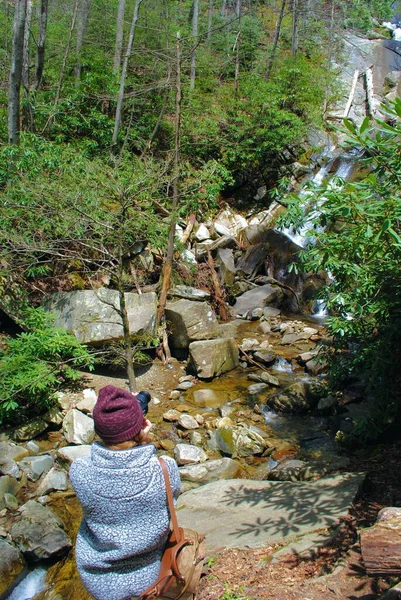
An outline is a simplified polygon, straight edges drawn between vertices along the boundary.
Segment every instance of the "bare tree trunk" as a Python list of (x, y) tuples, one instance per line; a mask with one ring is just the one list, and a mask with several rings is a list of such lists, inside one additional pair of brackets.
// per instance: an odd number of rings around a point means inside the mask
[[(126, 365), (126, 370), (128, 378), (130, 392), (136, 392), (136, 380), (133, 363), (133, 351), (130, 332), (130, 327), (127, 310), (123, 282), (123, 273), (124, 269), (123, 254), (123, 243), (121, 238), (118, 251), (118, 260), (117, 281), (119, 297), (119, 314), (121, 318), (123, 329), (123, 333), (124, 353)], [(123, 205), (122, 210), (121, 221), (124, 223), (127, 218), (125, 208)]]
[(127, 73), (128, 63), (132, 50), (133, 43), (135, 35), (136, 25), (138, 20), (139, 10), (142, 0), (136, 0), (133, 17), (131, 25), (128, 44), (123, 63), (121, 76), (120, 79), (120, 86), (117, 103), (114, 128), (112, 140), (112, 148), (116, 146), (118, 138), (118, 136), (122, 115), (122, 108), (124, 97), (125, 82)]
[(271, 73), (273, 67), (278, 45), (279, 40), (280, 36), (282, 21), (283, 21), (286, 3), (286, 0), (282, 0), (281, 8), (278, 20), (276, 26), (271, 54), (267, 68), (266, 75), (267, 81), (270, 77)]
[(181, 118), (181, 101), (182, 97), (181, 86), (181, 43), (180, 34), (177, 32), (176, 45), (176, 99), (175, 122), (175, 141), (174, 164), (173, 193), (173, 197), (168, 242), (167, 253), (163, 271), (163, 280), (156, 320), (157, 328), (160, 324), (164, 314), (168, 291), (170, 284), (171, 275), (174, 252), (174, 242), (177, 217), (176, 213), (177, 211), (179, 194), (178, 185), (180, 173), (180, 140)]
[(24, 33), (26, 10), (26, 0), (16, 0), (15, 7), (13, 27), (13, 33), (11, 55), (11, 62), (9, 83), (8, 104), (8, 139), (10, 144), (19, 145), (20, 141), (20, 92), (22, 75), (23, 55)]
[(238, 32), (236, 40), (236, 57), (235, 70), (234, 91), (235, 97), (239, 96), (238, 95), (239, 82), (240, 64), (240, 53), (241, 31), (241, 0), (236, 0), (236, 14), (238, 21)]
[(25, 101), (22, 113), (22, 125), (24, 130), (27, 131), (31, 130), (33, 120), (30, 99), (29, 68), (30, 62), (30, 57), (29, 46), (31, 31), (31, 24), (33, 4), (33, 0), (27, 0), (26, 9), (24, 31), (23, 56), (22, 77), (22, 83), (24, 90)]
[(208, 23), (207, 40), (210, 44), (212, 32), (213, 18), (213, 0), (209, 0), (208, 17)]
[(44, 68), (45, 51), (46, 37), (47, 28), (48, 8), (48, 0), (41, 0), (40, 16), (39, 37), (37, 50), (36, 63), (36, 67), (35, 80), (33, 86), (33, 90), (38, 90), (42, 80)]
[(116, 28), (116, 36), (114, 57), (113, 66), (113, 70), (116, 74), (119, 72), (121, 64), (121, 60), (123, 41), (124, 20), (125, 6), (125, 0), (119, 0)]
[(29, 63), (30, 59), (29, 48), (30, 33), (32, 13), (32, 0), (26, 0), (26, 6), (25, 19), (24, 30), (23, 53), (22, 82), (24, 88), (27, 94), (29, 94)]
[(195, 85), (196, 71), (196, 50), (198, 42), (198, 28), (199, 6), (199, 0), (194, 0), (193, 3), (192, 26), (193, 48), (191, 58), (190, 88), (190, 89), (194, 89)]
[(81, 77), (81, 71), (82, 67), (81, 60), (81, 54), (83, 45), (84, 37), (86, 33), (89, 17), (91, 4), (91, 0), (81, 0), (79, 11), (79, 16), (77, 26), (76, 51), (77, 58), (77, 62), (74, 71), (75, 71), (76, 85), (79, 85)]
[(293, 12), (292, 35), (292, 49), (291, 47), (292, 56), (295, 57), (298, 49), (298, 34), (299, 12), (299, 0), (293, 0)]
[(66, 69), (67, 60), (70, 52), (72, 36), (74, 31), (79, 3), (79, 0), (75, 0), (71, 22), (64, 54), (63, 59), (62, 66), (59, 79), (54, 103), (55, 108), (58, 104), (60, 98), (62, 86)]
[(226, 15), (226, 0), (222, 0), (221, 10), (220, 13), (222, 18), (224, 18)]

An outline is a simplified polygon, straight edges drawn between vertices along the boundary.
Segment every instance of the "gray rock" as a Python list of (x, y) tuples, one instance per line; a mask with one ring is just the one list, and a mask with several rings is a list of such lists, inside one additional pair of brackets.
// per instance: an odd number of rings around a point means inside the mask
[(14, 478), (8, 475), (0, 477), (0, 511), (5, 507), (5, 494), (10, 494), (15, 495), (21, 488), (21, 484)]
[(268, 318), (277, 316), (281, 314), (281, 310), (277, 308), (273, 307), (265, 307), (263, 311), (265, 319), (266, 318)]
[(313, 478), (313, 474), (305, 461), (293, 459), (294, 460), (287, 460), (281, 463), (269, 472), (268, 478), (272, 480), (281, 481), (305, 481)]
[[(182, 494), (178, 500), (177, 507), (178, 519), (181, 527), (192, 527), (195, 522), (198, 530), (206, 534), (206, 552), (211, 553), (222, 547), (255, 548), (286, 542), (334, 526), (346, 515), (364, 479), (364, 474), (356, 473), (342, 473), (338, 475), (329, 476), (314, 482), (301, 483), (265, 481), (257, 481), (245, 479), (230, 479), (226, 481), (215, 481)], [(207, 462), (195, 467), (204, 468)]]
[(380, 596), (379, 600), (401, 600), (401, 582), (399, 582), (393, 587), (389, 590), (387, 590), (384, 594)]
[[(45, 309), (56, 315), (55, 325), (67, 330), (75, 335), (80, 342), (92, 344), (121, 340), (123, 336), (122, 320), (117, 311), (119, 307), (119, 298), (118, 291), (105, 288), (100, 288), (96, 290), (82, 290), (70, 292), (61, 292), (53, 295), (45, 304)], [(157, 305), (157, 295), (153, 292), (140, 294), (126, 292), (125, 297), (131, 334), (154, 333)]]
[(73, 409), (68, 412), (63, 421), (63, 432), (66, 439), (69, 443), (86, 445), (91, 443), (95, 437), (94, 420), (74, 408)]
[(237, 342), (232, 338), (225, 338), (212, 340), (191, 342), (189, 349), (190, 361), (198, 377), (202, 379), (205, 379), (219, 376), (224, 373), (235, 369), (239, 364), (239, 356)]
[(80, 457), (86, 456), (90, 456), (91, 452), (91, 445), (81, 445), (79, 446), (69, 446), (63, 447), (58, 450), (58, 454), (61, 458), (71, 462), (75, 460)]
[(224, 458), (206, 461), (201, 464), (189, 465), (179, 468), (181, 480), (193, 482), (200, 484), (204, 484), (212, 481), (229, 479), (237, 477), (241, 474), (241, 467), (236, 461), (225, 456)]
[(258, 327), (258, 330), (265, 335), (269, 334), (271, 331), (271, 327), (269, 323), (265, 321), (262, 321)]
[(64, 417), (63, 413), (58, 406), (55, 406), (46, 413), (43, 416), (43, 420), (50, 424), (55, 425), (61, 425)]
[(193, 381), (190, 381), (186, 380), (188, 381), (183, 381), (178, 384), (176, 389), (180, 391), (185, 391), (189, 389), (194, 386), (194, 385)]
[(14, 478), (19, 479), (21, 475), (20, 470), (17, 464), (14, 460), (6, 459), (1, 459), (0, 462), (0, 474), (3, 475), (8, 475)]
[(191, 431), (190, 436), (190, 441), (191, 445), (195, 446), (199, 446), (202, 442), (202, 434), (198, 431)]
[(210, 299), (210, 293), (204, 290), (198, 289), (193, 287), (182, 285), (176, 285), (169, 289), (168, 295), (172, 297), (186, 299), (196, 301), (202, 301)]
[(91, 414), (97, 401), (97, 395), (94, 389), (87, 389), (83, 390), (83, 399), (77, 403), (76, 408), (82, 412), (87, 414)]
[(237, 237), (241, 230), (248, 226), (248, 222), (244, 217), (230, 209), (231, 208), (227, 208), (218, 215), (214, 221), (214, 227), (218, 233), (222, 235), (226, 235), (228, 234)]
[(173, 348), (188, 348), (189, 344), (194, 341), (210, 339), (218, 336), (218, 325), (216, 317), (210, 305), (205, 302), (195, 302), (188, 300), (182, 299), (175, 302), (168, 302), (166, 306), (166, 318), (169, 323), (170, 333), (169, 337)]
[(6, 541), (0, 539), (0, 597), (7, 597), (6, 592), (10, 591), (18, 582), (23, 575), (26, 567), (26, 565), (22, 555), (17, 549)]
[(195, 418), (190, 415), (186, 414), (181, 414), (178, 419), (178, 424), (183, 428), (188, 430), (200, 428), (198, 422)]
[(44, 432), (48, 428), (48, 424), (42, 418), (37, 418), (24, 425), (13, 431), (12, 436), (14, 440), (20, 442), (29, 440), (38, 436)]
[(182, 465), (205, 462), (207, 459), (207, 455), (202, 449), (197, 447), (193, 445), (185, 444), (177, 444), (174, 449), (174, 454), (178, 465)]
[(31, 500), (20, 508), (22, 516), (21, 520), (12, 527), (11, 534), (13, 541), (24, 555), (33, 560), (40, 560), (59, 557), (68, 552), (71, 548), (71, 541), (64, 531), (62, 521), (48, 508), (35, 501)]
[(219, 271), (221, 283), (226, 286), (230, 288), (234, 283), (236, 271), (235, 266), (233, 253), (232, 249), (226, 248), (221, 248), (217, 250), (217, 255), (215, 261)]
[(283, 291), (277, 286), (269, 284), (254, 288), (246, 292), (237, 298), (233, 308), (234, 314), (243, 314), (252, 311), (257, 308), (264, 308), (267, 304), (280, 303), (283, 297)]
[(261, 308), (255, 308), (255, 309), (251, 311), (250, 318), (252, 321), (261, 319), (263, 316), (263, 309)]
[(25, 472), (29, 480), (35, 482), (40, 478), (43, 473), (47, 473), (53, 465), (53, 459), (51, 455), (40, 455), (38, 456), (34, 456), (28, 457), (19, 462), (19, 466), (21, 470)]
[(254, 395), (256, 395), (264, 392), (270, 387), (265, 383), (257, 383), (250, 385), (248, 388), (248, 393)]
[(26, 447), (29, 452), (30, 455), (37, 455), (40, 451), (40, 447), (32, 440), (28, 442), (27, 441)]
[(282, 392), (278, 392), (268, 398), (267, 402), (268, 406), (279, 412), (304, 414), (316, 406), (318, 399), (314, 394), (309, 385), (305, 382), (300, 381), (293, 384), (284, 389)]
[(3, 459), (13, 460), (17, 462), (22, 459), (29, 455), (29, 453), (27, 449), (23, 447), (10, 442), (0, 442), (0, 458)]
[(169, 422), (177, 421), (179, 417), (180, 417), (182, 413), (179, 411), (175, 409), (171, 409), (163, 413), (163, 419)]
[(317, 406), (317, 409), (321, 412), (326, 414), (332, 412), (334, 408), (338, 405), (338, 399), (335, 397), (330, 395), (328, 396), (320, 399)]
[(258, 339), (254, 338), (243, 338), (240, 345), (241, 350), (245, 352), (249, 352), (254, 351), (259, 348), (259, 343)]
[(66, 472), (60, 469), (52, 468), (44, 477), (36, 491), (37, 496), (43, 496), (48, 494), (53, 491), (58, 490), (66, 490), (68, 486), (68, 480)]
[(273, 364), (274, 363), (276, 359), (276, 355), (269, 352), (263, 352), (257, 351), (254, 355), (255, 360), (264, 364), (269, 365)]

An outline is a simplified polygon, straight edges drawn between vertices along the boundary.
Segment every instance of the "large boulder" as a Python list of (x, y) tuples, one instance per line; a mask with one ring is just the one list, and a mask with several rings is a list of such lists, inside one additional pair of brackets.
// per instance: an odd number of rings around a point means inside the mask
[(169, 322), (170, 340), (172, 347), (178, 349), (186, 349), (194, 341), (205, 340), (213, 338), (218, 335), (218, 322), (211, 306), (205, 302), (196, 302), (184, 299), (178, 301), (167, 303), (165, 312), (167, 321)]
[(0, 539), (0, 597), (3, 598), (3, 594), (5, 595), (7, 591), (16, 585), (21, 576), (22, 576), (26, 566), (22, 555), (16, 548), (4, 540)]
[(268, 304), (280, 304), (284, 296), (282, 289), (278, 285), (267, 284), (265, 285), (256, 287), (244, 293), (237, 298), (233, 308), (233, 312), (238, 315), (243, 315), (251, 312), (257, 308), (263, 308)]
[[(123, 330), (121, 318), (118, 313), (119, 309), (119, 295), (117, 291), (105, 288), (100, 289), (56, 293), (45, 303), (45, 309), (56, 316), (55, 325), (73, 333), (79, 341), (89, 344), (97, 344), (120, 340), (123, 336)], [(125, 298), (131, 334), (154, 333), (157, 307), (157, 295), (153, 292), (140, 294), (132, 293), (125, 293)]]
[(27, 558), (34, 560), (40, 560), (59, 557), (68, 552), (71, 548), (71, 541), (64, 531), (62, 521), (48, 508), (43, 506), (34, 500), (30, 500), (24, 505), (20, 509), (22, 516), (21, 520), (12, 526), (11, 535), (13, 541)]
[(189, 347), (190, 362), (198, 377), (202, 379), (207, 379), (219, 376), (224, 373), (234, 369), (239, 365), (239, 355), (237, 343), (233, 338), (225, 338), (223, 339), (218, 339), (192, 342)]

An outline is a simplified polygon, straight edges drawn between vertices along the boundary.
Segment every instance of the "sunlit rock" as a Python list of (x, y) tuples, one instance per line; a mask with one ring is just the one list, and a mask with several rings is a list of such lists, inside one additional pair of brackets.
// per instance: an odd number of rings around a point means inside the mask
[(237, 342), (232, 338), (218, 339), (192, 342), (189, 347), (190, 361), (198, 377), (202, 379), (206, 379), (218, 376), (234, 369), (239, 365), (239, 356)]
[(207, 460), (207, 456), (205, 452), (200, 448), (196, 446), (187, 444), (177, 444), (174, 449), (174, 455), (178, 465), (183, 465), (197, 463), (202, 463)]
[(63, 432), (66, 439), (69, 443), (78, 444), (90, 444), (93, 440), (95, 435), (94, 424), (94, 420), (76, 409), (72, 409), (67, 414), (63, 422)]
[(169, 323), (169, 339), (173, 348), (188, 348), (189, 344), (194, 341), (210, 339), (218, 336), (218, 323), (215, 315), (210, 305), (205, 302), (195, 302), (188, 300), (182, 299), (175, 302), (168, 302), (166, 306), (166, 318)]

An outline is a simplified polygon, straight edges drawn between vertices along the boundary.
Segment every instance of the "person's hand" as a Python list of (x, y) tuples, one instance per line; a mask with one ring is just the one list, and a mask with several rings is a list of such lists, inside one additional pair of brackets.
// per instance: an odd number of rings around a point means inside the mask
[(153, 426), (149, 419), (145, 418), (144, 419), (143, 427), (140, 433), (141, 444), (145, 444), (150, 442), (149, 436), (149, 433)]

